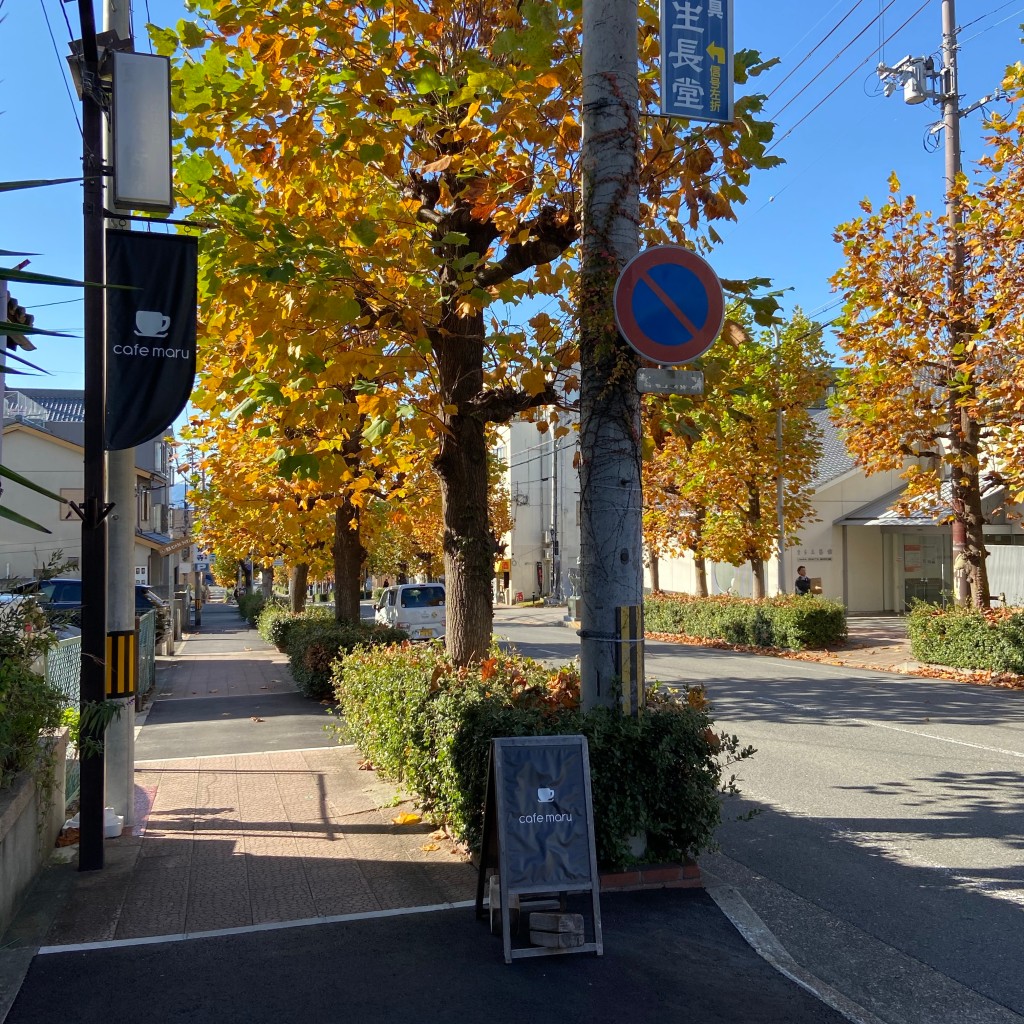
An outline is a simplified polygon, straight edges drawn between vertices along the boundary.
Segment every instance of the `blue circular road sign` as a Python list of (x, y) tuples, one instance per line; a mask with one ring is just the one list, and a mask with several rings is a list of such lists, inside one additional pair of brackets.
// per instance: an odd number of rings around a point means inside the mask
[(616, 322), (623, 337), (643, 357), (661, 365), (674, 365), (690, 361), (707, 351), (720, 333), (724, 320), (724, 295), (720, 281), (708, 263), (690, 250), (677, 246), (660, 246), (642, 251), (625, 266), (616, 282), (613, 299)]

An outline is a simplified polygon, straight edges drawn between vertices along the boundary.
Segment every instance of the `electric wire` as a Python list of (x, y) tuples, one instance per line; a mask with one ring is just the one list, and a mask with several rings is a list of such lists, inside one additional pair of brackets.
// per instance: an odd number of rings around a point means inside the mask
[(982, 15), (963, 25), (959, 26), (958, 33), (998, 13), (1019, 0), (1007, 0), (998, 7)]
[[(877, 51), (873, 51), (862, 61), (825, 96), (789, 129), (769, 146), (765, 153), (770, 153), (794, 131), (811, 116), (866, 64), (872, 59)], [(925, 0), (914, 13), (909, 16), (884, 42), (889, 42), (929, 6), (930, 0)]]
[(1024, 8), (1021, 8), (1005, 18), (961, 41), (960, 46), (985, 34), (995, 28), (1015, 18), (1024, 13)]
[(771, 91), (765, 99), (771, 99), (785, 84), (840, 27), (854, 12), (864, 0), (856, 0), (853, 6), (815, 45)]
[[(79, 116), (78, 106), (71, 92), (67, 77), (67, 71), (65, 63), (61, 58), (44, 0), (40, 0), (40, 5), (57, 61), (61, 69), (61, 73), (67, 94), (72, 106), (74, 116), (80, 135), (83, 131)], [(69, 37), (73, 39), (73, 35), (66, 11), (63, 11), (65, 5), (61, 3), (60, 5), (67, 23), (69, 32)]]
[[(896, 0), (890, 0), (880, 14), (874, 17), (823, 67), (792, 97), (780, 108), (771, 115), (772, 120), (777, 120), (779, 115), (802, 95), (823, 74), (864, 35), (886, 10), (893, 6)], [(876, 49), (858, 68), (871, 59), (877, 51)], [(845, 78), (841, 84), (845, 83)]]

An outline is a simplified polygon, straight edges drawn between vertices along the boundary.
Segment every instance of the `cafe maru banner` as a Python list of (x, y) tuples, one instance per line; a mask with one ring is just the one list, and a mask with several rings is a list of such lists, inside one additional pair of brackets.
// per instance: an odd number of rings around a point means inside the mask
[(197, 239), (191, 236), (111, 230), (106, 234), (107, 332), (106, 450), (130, 449), (166, 432), (185, 406), (192, 391), (196, 367)]
[(661, 115), (729, 124), (733, 118), (733, 0), (661, 0), (660, 13), (662, 76)]

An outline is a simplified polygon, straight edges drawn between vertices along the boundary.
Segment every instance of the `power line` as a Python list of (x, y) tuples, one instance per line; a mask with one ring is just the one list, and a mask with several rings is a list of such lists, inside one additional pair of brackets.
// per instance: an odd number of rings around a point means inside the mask
[[(959, 27), (958, 33), (996, 14), (1018, 1), (1016, 0), (1007, 0), (998, 7), (986, 13)], [(1009, 16), (1013, 17), (1014, 15)]]
[[(985, 34), (1000, 25), (1017, 17), (1024, 12), (1024, 8), (1021, 8), (1005, 18), (1004, 18), (992, 25), (976, 33), (967, 39), (961, 41), (961, 45), (962, 45)], [(983, 17), (987, 17), (996, 12), (994, 11)], [(1016, 2), (1016, 0), (1011, 0), (1011, 2)], [(969, 23), (974, 25), (975, 22)]]
[(771, 99), (782, 87), (810, 58), (853, 13), (864, 0), (856, 0), (853, 6), (812, 49), (808, 51), (805, 55), (796, 65), (772, 90), (768, 95), (767, 99)]
[[(826, 71), (863, 36), (874, 23), (897, 1), (890, 0), (882, 12), (874, 17), (823, 67), (782, 107), (771, 116), (774, 121), (782, 112), (795, 101)], [(863, 62), (866, 63), (877, 50), (876, 50)], [(844, 84), (846, 80), (839, 84)]]
[[(40, 0), (40, 5), (57, 61), (61, 69), (61, 73), (67, 94), (72, 106), (73, 112), (80, 134), (82, 133), (82, 125), (79, 118), (78, 105), (72, 93), (68, 82), (66, 65), (61, 57), (46, 8), (44, 0)], [(74, 38), (63, 2), (60, 5), (67, 23), (69, 32), (69, 38)]]
[[(811, 116), (841, 88), (855, 74), (876, 55), (877, 51), (873, 51), (862, 61), (824, 97), (787, 131), (768, 147), (765, 153), (769, 153), (788, 137), (798, 127)], [(917, 10), (900, 25), (895, 31), (883, 41), (888, 43), (912, 21), (928, 7), (930, 0), (924, 0)], [(890, 0), (890, 7), (894, 0)]]

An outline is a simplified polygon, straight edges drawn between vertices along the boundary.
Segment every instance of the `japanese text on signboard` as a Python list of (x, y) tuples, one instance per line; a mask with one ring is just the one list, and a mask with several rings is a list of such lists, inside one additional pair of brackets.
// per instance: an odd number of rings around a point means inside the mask
[(733, 113), (732, 22), (732, 0), (661, 0), (662, 115), (716, 122), (731, 122)]

